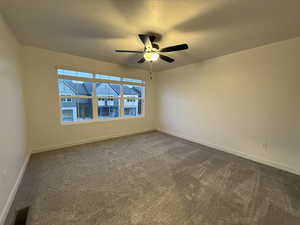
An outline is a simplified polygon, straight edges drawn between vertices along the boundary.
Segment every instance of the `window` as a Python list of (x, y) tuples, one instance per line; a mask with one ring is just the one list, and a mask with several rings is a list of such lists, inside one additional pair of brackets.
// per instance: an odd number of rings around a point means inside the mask
[(130, 85), (127, 84), (123, 85), (124, 107), (124, 116), (128, 117), (137, 116), (141, 116), (142, 114), (142, 103), (144, 96), (144, 86)]
[(125, 100), (124, 105), (124, 116), (128, 116), (126, 117), (133, 116), (141, 116), (142, 114), (142, 107), (143, 103), (141, 102), (144, 100), (140, 99), (123, 99)]
[(93, 87), (92, 89), (92, 87), (93, 83), (91, 82), (82, 81), (74, 80), (63, 79), (59, 79), (59, 92), (60, 96), (92, 96)]
[(82, 72), (69, 70), (59, 69), (57, 71), (58, 75), (72, 76), (74, 77), (89, 78), (93, 78), (93, 74), (91, 73)]
[(92, 99), (84, 98), (75, 98), (71, 103), (63, 101), (62, 101), (61, 105), (62, 115), (62, 121), (65, 122), (72, 122), (86, 120), (92, 120), (93, 118), (92, 105)]
[(120, 109), (121, 89), (121, 84), (111, 83), (97, 82), (96, 85), (96, 95), (98, 99), (98, 119), (115, 118), (120, 117)]
[(145, 87), (145, 81), (143, 80), (123, 77), (89, 73), (62, 69), (57, 69), (58, 79), (58, 86), (60, 102), (61, 118), (63, 123), (83, 121), (91, 121), (111, 119), (131, 117), (143, 116), (144, 97)]
[(106, 75), (96, 74), (95, 77), (96, 78), (100, 79), (109, 80), (121, 81), (122, 78), (120, 77)]

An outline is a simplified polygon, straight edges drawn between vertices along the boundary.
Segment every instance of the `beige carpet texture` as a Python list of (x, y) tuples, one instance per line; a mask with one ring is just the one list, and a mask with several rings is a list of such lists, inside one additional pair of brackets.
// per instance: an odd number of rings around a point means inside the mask
[(13, 224), (16, 210), (30, 205), (27, 225), (300, 225), (300, 177), (295, 175), (191, 142), (159, 132), (148, 132), (141, 134), (129, 136), (42, 153), (32, 155), (23, 179), (5, 225)]

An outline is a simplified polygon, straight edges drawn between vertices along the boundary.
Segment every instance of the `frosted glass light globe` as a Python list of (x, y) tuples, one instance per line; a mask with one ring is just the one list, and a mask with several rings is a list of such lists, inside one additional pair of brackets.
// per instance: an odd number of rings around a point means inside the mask
[(145, 60), (148, 61), (155, 61), (159, 58), (159, 54), (155, 52), (145, 52), (144, 55)]

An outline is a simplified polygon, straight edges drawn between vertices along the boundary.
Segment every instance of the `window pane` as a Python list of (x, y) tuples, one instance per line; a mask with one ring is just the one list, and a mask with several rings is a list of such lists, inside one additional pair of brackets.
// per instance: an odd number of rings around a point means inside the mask
[(123, 85), (124, 98), (125, 97), (144, 97), (144, 86), (127, 85)]
[(120, 100), (115, 98), (99, 98), (98, 101), (98, 118), (103, 119), (110, 118), (114, 118), (119, 117), (120, 113)]
[(58, 68), (57, 73), (60, 75), (72, 76), (79, 77), (89, 78), (93, 78), (93, 74), (92, 73), (82, 72), (69, 70), (59, 69)]
[(59, 79), (59, 92), (60, 96), (69, 96), (67, 95), (74, 96), (92, 96), (92, 82), (88, 82), (82, 81), (73, 80)]
[(142, 114), (143, 104), (141, 99), (124, 99), (124, 116), (142, 116)]
[(121, 77), (107, 75), (97, 74), (96, 73), (95, 78), (109, 80), (117, 81), (121, 81)]
[(144, 83), (144, 80), (135, 79), (129, 78), (124, 78), (121, 80), (128, 82), (140, 83)]
[(65, 122), (71, 122), (85, 120), (93, 120), (92, 103), (92, 99), (88, 98), (73, 98), (72, 97), (70, 102), (69, 100), (70, 98), (62, 98), (61, 103), (62, 121)]
[(102, 83), (96, 83), (96, 95), (100, 97), (116, 97), (120, 96), (120, 84), (116, 84)]

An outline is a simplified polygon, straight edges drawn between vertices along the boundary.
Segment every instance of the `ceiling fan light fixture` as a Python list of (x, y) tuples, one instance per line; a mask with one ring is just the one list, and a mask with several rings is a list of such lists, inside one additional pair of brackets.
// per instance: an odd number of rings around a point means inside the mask
[(144, 55), (145, 60), (148, 61), (153, 61), (151, 62), (158, 60), (159, 56), (160, 55), (156, 52), (145, 52)]
[(134, 53), (143, 54), (143, 57), (138, 60), (137, 63), (141, 64), (145, 62), (145, 61), (149, 62), (153, 62), (158, 60), (159, 59), (160, 59), (168, 63), (172, 63), (176, 60), (166, 55), (160, 53), (165, 53), (178, 51), (185, 50), (189, 48), (187, 44), (185, 44), (187, 43), (170, 46), (160, 49), (159, 44), (154, 41), (159, 39), (154, 35), (144, 34), (139, 34), (138, 36), (144, 46), (144, 50), (143, 51), (123, 50), (115, 50), (116, 52), (125, 53)]

